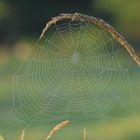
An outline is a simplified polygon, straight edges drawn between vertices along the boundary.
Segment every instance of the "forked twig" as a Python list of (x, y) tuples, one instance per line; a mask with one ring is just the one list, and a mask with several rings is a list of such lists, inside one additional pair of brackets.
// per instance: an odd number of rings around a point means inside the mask
[(62, 122), (56, 126), (51, 130), (49, 134), (45, 139), (46, 140), (50, 139), (58, 130), (63, 128), (70, 122), (68, 121), (64, 121)]
[(58, 16), (54, 17), (47, 23), (45, 28), (43, 30), (41, 34), (40, 39), (42, 39), (44, 35), (48, 30), (51, 26), (61, 21), (66, 20), (73, 20), (86, 21), (92, 24), (95, 24), (99, 26), (111, 34), (121, 45), (125, 47), (125, 48), (129, 53), (133, 59), (134, 59), (138, 66), (140, 66), (140, 61), (139, 57), (138, 57), (133, 49), (133, 47), (118, 33), (115, 28), (114, 28), (103, 20), (102, 19), (89, 16), (78, 13), (70, 14), (72, 13), (67, 13), (65, 14), (61, 14)]

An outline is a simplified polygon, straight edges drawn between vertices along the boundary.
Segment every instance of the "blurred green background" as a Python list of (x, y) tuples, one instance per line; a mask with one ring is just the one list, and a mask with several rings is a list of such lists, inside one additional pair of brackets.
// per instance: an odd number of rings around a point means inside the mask
[[(16, 121), (9, 115), (11, 109), (12, 103), (12, 87), (11, 76), (22, 63), (26, 55), (31, 49), (34, 45), (39, 37), (47, 21), (52, 17), (60, 14), (61, 13), (70, 13), (79, 12), (84, 14), (93, 16), (101, 18), (112, 25), (126, 38), (128, 42), (132, 44), (138, 56), (140, 56), (140, 32), (139, 28), (140, 22), (140, 1), (138, 0), (66, 0), (28, 0), (30, 1), (22, 0), (0, 0), (0, 132), (8, 139), (18, 139), (22, 128), (16, 126), (12, 128), (12, 126), (16, 125)], [(132, 117), (127, 117), (130, 119), (118, 120), (109, 120), (97, 122), (95, 120), (94, 122), (90, 121), (85, 124), (71, 125), (59, 133), (54, 139), (65, 139), (69, 140), (74, 139), (82, 139), (83, 133), (83, 125), (87, 128), (87, 132), (90, 139), (97, 139), (103, 140), (110, 137), (110, 140), (140, 140), (140, 70), (136, 64), (134, 63), (131, 68), (131, 78), (132, 90), (137, 119)], [(41, 140), (47, 135), (48, 131), (47, 127), (42, 128), (35, 128), (29, 129), (27, 133), (25, 138), (27, 139)]]

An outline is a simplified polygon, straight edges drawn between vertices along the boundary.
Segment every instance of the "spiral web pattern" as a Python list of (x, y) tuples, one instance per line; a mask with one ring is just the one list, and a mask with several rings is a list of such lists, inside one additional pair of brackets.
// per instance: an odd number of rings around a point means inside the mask
[(133, 113), (133, 109), (129, 100), (131, 96), (128, 91), (129, 79), (129, 68), (131, 63), (131, 59), (125, 48), (120, 45), (111, 35), (97, 26), (83, 21), (66, 21), (66, 22), (55, 25), (49, 29), (49, 31), (45, 34), (44, 38), (37, 43), (35, 47), (25, 60), (23, 64), (13, 76), (13, 104), (12, 111), (16, 119), (28, 122), (36, 122), (49, 124), (54, 122), (68, 119), (69, 120), (80, 120), (92, 118), (104, 118), (116, 104), (121, 105), (121, 108), (125, 108), (129, 112)]

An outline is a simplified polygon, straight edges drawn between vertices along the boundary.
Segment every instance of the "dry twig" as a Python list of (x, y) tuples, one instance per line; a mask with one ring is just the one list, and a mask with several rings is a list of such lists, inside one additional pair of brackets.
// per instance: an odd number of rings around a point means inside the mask
[(115, 28), (110, 25), (103, 20), (101, 19), (89, 16), (78, 13), (70, 14), (72, 13), (68, 13), (64, 14), (61, 14), (58, 16), (52, 18), (52, 20), (51, 20), (47, 23), (45, 28), (43, 30), (40, 37), (41, 40), (44, 36), (44, 35), (52, 25), (56, 24), (61, 21), (68, 20), (73, 20), (86, 21), (92, 24), (98, 25), (99, 26), (103, 29), (108, 32), (127, 50), (133, 59), (134, 59), (138, 66), (140, 66), (140, 61), (139, 57), (138, 57), (133, 49), (133, 47), (118, 33)]

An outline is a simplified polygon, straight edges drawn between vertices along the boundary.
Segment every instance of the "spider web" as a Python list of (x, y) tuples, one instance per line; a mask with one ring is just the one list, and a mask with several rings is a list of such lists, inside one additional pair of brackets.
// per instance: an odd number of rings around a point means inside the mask
[[(130, 86), (129, 71), (131, 63), (131, 58), (125, 49), (108, 33), (99, 27), (83, 21), (66, 21), (66, 22), (57, 24), (50, 28), (49, 31), (45, 34), (44, 38), (39, 41), (27, 57), (22, 65), (13, 76), (13, 102), (12, 113), (17, 120), (25, 122), (29, 125), (33, 123), (51, 124), (57, 121), (66, 120), (72, 120), (76, 121), (81, 120), (109, 118), (111, 119), (116, 118), (125, 118), (125, 114), (135, 115), (132, 97), (133, 96), (130, 90)], [(121, 110), (123, 115), (118, 116), (117, 110)]]

